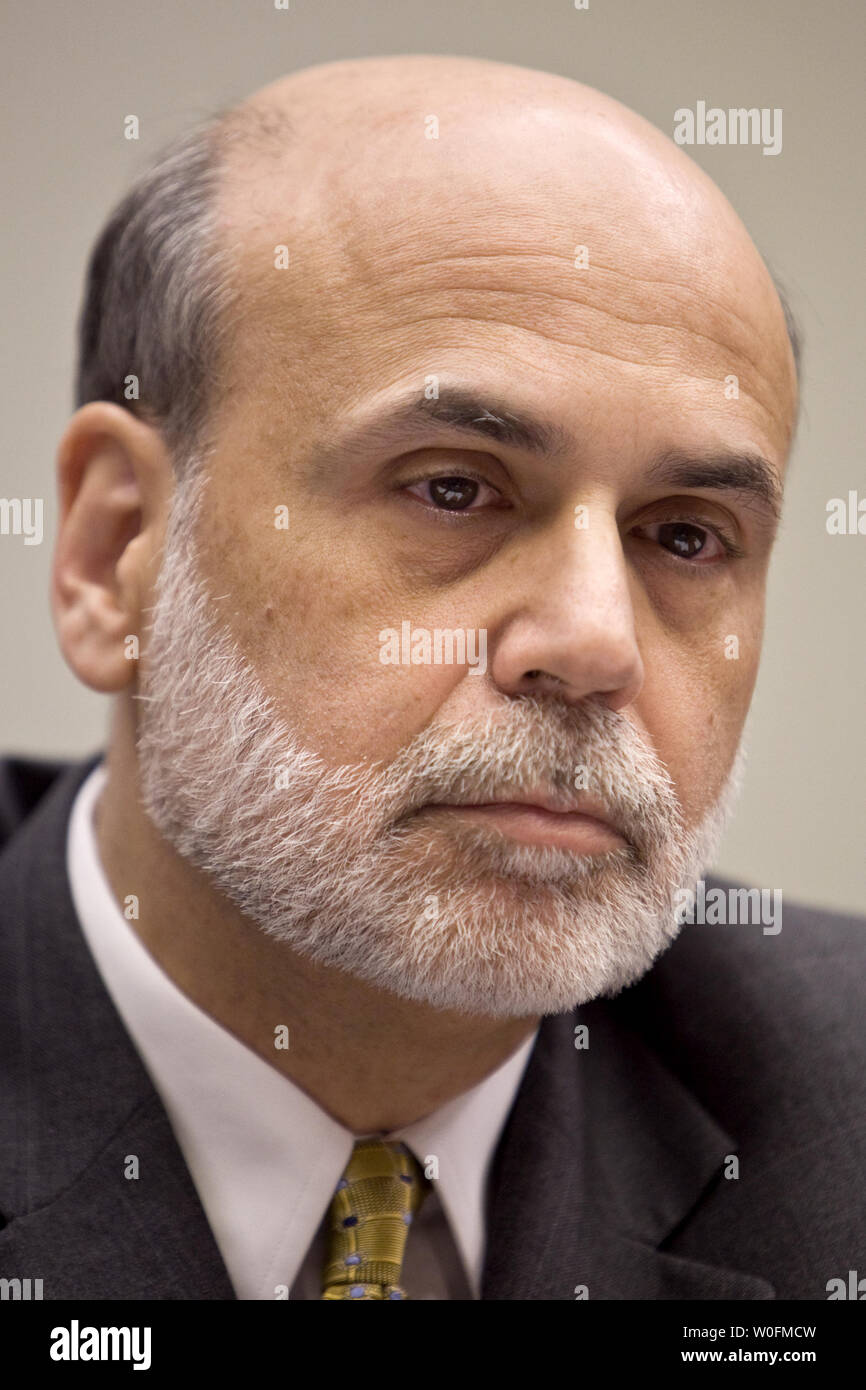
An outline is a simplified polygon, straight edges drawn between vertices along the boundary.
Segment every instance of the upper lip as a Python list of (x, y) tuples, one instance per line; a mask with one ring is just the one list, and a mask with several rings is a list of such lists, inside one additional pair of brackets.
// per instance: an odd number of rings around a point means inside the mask
[(457, 797), (435, 803), (442, 805), (482, 806), (493, 805), (521, 804), (559, 814), (582, 814), (602, 822), (619, 834), (623, 834), (604, 803), (590, 796), (582, 794), (575, 796), (543, 791), (514, 791), (502, 796), (486, 798)]

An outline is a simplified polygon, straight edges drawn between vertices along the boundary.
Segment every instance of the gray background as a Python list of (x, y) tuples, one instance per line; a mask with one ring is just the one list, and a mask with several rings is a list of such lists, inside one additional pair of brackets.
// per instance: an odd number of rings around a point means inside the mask
[[(786, 285), (806, 335), (804, 406), (789, 479), (785, 519), (772, 566), (764, 656), (750, 722), (751, 759), (746, 789), (717, 865), (722, 872), (815, 903), (863, 911), (864, 658), (863, 589), (866, 537), (827, 535), (826, 502), (855, 488), (866, 497), (863, 463), (862, 256), (863, 167), (862, 90), (866, 7), (858, 0), (592, 0), (586, 13), (558, 0), (291, 0), (288, 12), (274, 10), (272, 0), (53, 0), (28, 6), (5, 3), (1, 65), (6, 117), (2, 145), (4, 216), (3, 455), (0, 496), (45, 498), (44, 544), (25, 548), (21, 537), (0, 537), (0, 752), (79, 755), (103, 745), (110, 701), (80, 686), (59, 655), (48, 610), (48, 584), (56, 516), (55, 449), (71, 409), (75, 325), (87, 252), (108, 210), (152, 152), (195, 119), (294, 69), (335, 58), (402, 52), (460, 53), (513, 62), (578, 78), (622, 100), (671, 135), (675, 109), (696, 106), (783, 108), (783, 150), (774, 158), (756, 147), (695, 147), (689, 151), (728, 195), (770, 265)], [(139, 142), (123, 139), (123, 117), (132, 113), (142, 122)]]

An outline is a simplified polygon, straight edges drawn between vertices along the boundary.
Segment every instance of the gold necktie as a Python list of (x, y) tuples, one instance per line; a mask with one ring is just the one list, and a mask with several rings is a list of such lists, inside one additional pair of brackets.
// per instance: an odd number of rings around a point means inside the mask
[(329, 1210), (329, 1230), (321, 1299), (330, 1300), (405, 1300), (408, 1296), (399, 1283), (408, 1229), (431, 1185), (405, 1143), (368, 1138), (357, 1140), (344, 1175), (338, 1185)]

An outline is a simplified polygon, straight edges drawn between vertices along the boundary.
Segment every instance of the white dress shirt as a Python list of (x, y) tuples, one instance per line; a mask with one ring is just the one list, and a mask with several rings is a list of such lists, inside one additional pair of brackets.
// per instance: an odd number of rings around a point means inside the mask
[[(83, 783), (72, 809), (67, 845), (67, 865), (74, 905), (93, 959), (167, 1113), (238, 1299), (319, 1299), (325, 1252), (325, 1216), (358, 1136), (336, 1121), (302, 1090), (193, 1003), (152, 958), (113, 896), (99, 857), (92, 815), (107, 773), (101, 762)], [(405, 1141), (423, 1166), (435, 1157), (439, 1173), (409, 1232), (401, 1280), (411, 1299), (479, 1299), (485, 1242), (485, 1190), (492, 1157), (537, 1036), (537, 1029), (496, 1071), (425, 1118), (384, 1136)], [(130, 893), (146, 891), (146, 885), (130, 884)]]

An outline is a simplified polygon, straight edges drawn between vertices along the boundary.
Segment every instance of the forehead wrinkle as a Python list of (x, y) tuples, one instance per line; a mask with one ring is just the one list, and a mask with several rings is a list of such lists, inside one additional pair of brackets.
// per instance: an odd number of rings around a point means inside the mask
[[(662, 359), (657, 355), (648, 355), (642, 358), (613, 351), (611, 346), (601, 346), (598, 341), (577, 340), (572, 337), (562, 337), (550, 330), (518, 323), (511, 319), (505, 319), (495, 314), (469, 313), (463, 310), (434, 312), (427, 309), (420, 318), (411, 320), (411, 327), (419, 327), (426, 323), (452, 320), (456, 323), (489, 325), (497, 324), (511, 332), (541, 337), (547, 342), (576, 351), (641, 369), (667, 370), (672, 378), (684, 381), (693, 381), (704, 387), (711, 381), (718, 380), (711, 373), (688, 370), (680, 359), (682, 354), (674, 352)], [(636, 326), (671, 334), (688, 334), (700, 337), (713, 344), (721, 355), (724, 351), (715, 339), (690, 328), (657, 323), (653, 321), (636, 321), (620, 319)], [(747, 396), (775, 427), (779, 427), (779, 420), (761, 398), (740, 382), (740, 396)], [(459, 340), (447, 347), (465, 350), (467, 343)], [(769, 387), (759, 368), (754, 366), (755, 375)], [(617, 318), (600, 309), (592, 311)]]
[[(678, 368), (676, 350), (661, 358), (651, 351), (643, 358), (617, 351), (598, 334), (583, 338), (555, 333), (549, 317), (541, 327), (538, 314), (532, 316), (536, 321), (520, 322), (520, 313), (507, 317), (500, 311), (505, 305), (546, 301), (566, 310), (571, 309), (672, 339), (684, 336), (707, 343), (724, 366), (729, 366), (731, 355), (747, 366), (773, 399), (776, 393), (772, 382), (762, 370), (761, 361), (752, 357), (745, 342), (727, 347), (717, 337), (688, 321), (666, 321), (648, 314), (635, 317), (612, 306), (589, 302), (586, 298), (535, 288), (527, 290), (475, 283), (470, 286), (432, 285), (428, 282), (413, 288), (401, 287), (398, 302), (401, 327), (451, 319), (457, 322), (501, 325), (511, 331), (538, 334), (550, 342), (631, 365)], [(393, 319), (383, 312), (382, 285), (361, 286), (356, 284), (350, 287), (363, 320), (363, 338), (369, 339), (371, 318), (384, 339), (394, 328)], [(267, 323), (250, 320), (254, 331), (267, 328), (275, 345), (280, 339), (279, 315), (271, 312), (276, 306), (274, 295), (256, 295), (257, 307)], [(320, 298), (312, 311), (347, 325), (352, 321), (346, 314), (346, 301), (338, 288), (325, 305)], [(464, 305), (438, 310), (433, 307), (436, 299), (445, 297), (450, 305), (458, 295)], [(741, 382), (741, 386), (772, 419), (772, 411)], [(705, 382), (707, 374), (680, 371), (680, 375)], [(733, 311), (729, 312), (743, 326), (745, 339), (747, 326)], [(687, 350), (691, 357), (693, 343)]]
[[(479, 282), (477, 274), (465, 283), (430, 283), (438, 266), (461, 266), (473, 272), (475, 258), (488, 266), (492, 262), (526, 257), (529, 253), (490, 251), (479, 256), (463, 253), (419, 260), (403, 268), (403, 284), (394, 286), (393, 270), (369, 282), (340, 273), (329, 303), (318, 300), (318, 312), (347, 324), (346, 307), (353, 308), (381, 323), (381, 332), (388, 332), (388, 319), (382, 314), (383, 300), (390, 293), (399, 306), (397, 311), (405, 322), (404, 309), (419, 306), (418, 321), (448, 318), (482, 322), (500, 321), (505, 327), (540, 332), (550, 341), (598, 353), (623, 362), (636, 362), (635, 356), (600, 346), (595, 335), (589, 341), (557, 336), (543, 315), (544, 303), (593, 315), (603, 315), (609, 320), (673, 337), (684, 333), (707, 343), (719, 358), (721, 366), (729, 369), (732, 354), (753, 374), (755, 390), (743, 383), (746, 394), (759, 403), (761, 390), (774, 402), (778, 395), (778, 385), (762, 367), (773, 354), (752, 355), (751, 344), (758, 334), (732, 305), (699, 293), (680, 281), (636, 275), (601, 264), (581, 273), (584, 294), (566, 294), (566, 288), (551, 290), (534, 284), (528, 290), (500, 283)], [(665, 286), (684, 292), (670, 307), (681, 311), (673, 320), (661, 317), (668, 304), (642, 305), (638, 286)], [(710, 325), (699, 326), (701, 312), (708, 304), (727, 317), (739, 340), (726, 346)], [(626, 305), (598, 301), (604, 291), (592, 280), (595, 272), (629, 282)], [(542, 314), (522, 315), (524, 323), (496, 312), (502, 301), (531, 306), (535, 300)], [(537, 259), (567, 261), (559, 252), (531, 253)], [(675, 366), (675, 353), (659, 364), (650, 355), (642, 365)], [(447, 298), (449, 307), (443, 312), (434, 308), (437, 299)], [(457, 295), (471, 313), (452, 307)], [(761, 408), (778, 425), (772, 409), (762, 403)], [(694, 343), (686, 349), (691, 357)]]
[[(647, 305), (648, 314), (638, 316), (625, 312), (618, 312), (610, 300), (601, 304), (595, 294), (572, 295), (560, 290), (547, 290), (535, 285), (528, 289), (519, 289), (499, 284), (482, 284), (475, 280), (470, 285), (436, 286), (434, 290), (445, 293), (462, 292), (509, 296), (524, 299), (547, 299), (561, 304), (584, 308), (591, 313), (602, 313), (616, 321), (638, 327), (649, 326), (672, 332), (684, 331), (711, 343), (723, 353), (727, 350), (719, 339), (695, 326), (688, 318), (680, 322), (652, 316), (653, 310)], [(597, 275), (608, 275), (629, 281), (636, 286), (647, 285), (683, 290), (683, 300), (675, 299), (670, 308), (692, 309), (689, 318), (694, 319), (708, 304), (735, 322), (742, 331), (743, 338), (749, 340), (755, 336), (754, 329), (732, 305), (698, 291), (696, 287), (670, 279), (629, 274), (626, 270), (593, 261), (591, 267), (581, 274), (581, 283), (589, 291), (596, 290), (592, 279)], [(757, 359), (750, 356), (744, 343), (730, 348), (745, 360), (758, 377), (767, 380)], [(467, 261), (473, 257), (456, 254), (421, 263), (425, 274), (441, 262)], [(480, 257), (485, 260), (509, 258), (527, 253), (490, 252)], [(421, 287), (402, 292), (404, 297), (432, 292), (428, 282)], [(572, 261), (559, 253), (549, 252), (536, 254), (563, 260), (571, 267)], [(635, 307), (640, 307), (639, 294), (632, 296)], [(663, 303), (652, 307), (656, 310), (669, 307)], [(598, 296), (604, 293), (599, 286)]]

